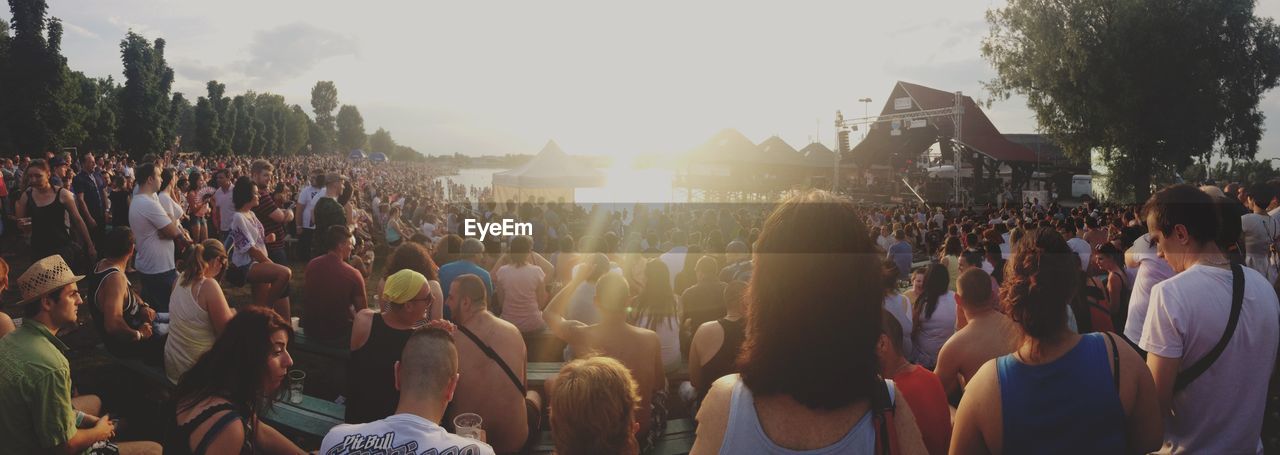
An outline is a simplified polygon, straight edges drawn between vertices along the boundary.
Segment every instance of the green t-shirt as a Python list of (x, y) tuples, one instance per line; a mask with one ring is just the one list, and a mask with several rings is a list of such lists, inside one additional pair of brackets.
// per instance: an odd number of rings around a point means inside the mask
[(20, 453), (41, 453), (67, 442), (76, 433), (75, 423), (76, 413), (71, 404), (71, 385), (69, 364), (62, 351), (68, 347), (51, 333), (49, 329), (39, 322), (27, 319), (21, 328), (0, 340), (0, 440), (5, 452)]

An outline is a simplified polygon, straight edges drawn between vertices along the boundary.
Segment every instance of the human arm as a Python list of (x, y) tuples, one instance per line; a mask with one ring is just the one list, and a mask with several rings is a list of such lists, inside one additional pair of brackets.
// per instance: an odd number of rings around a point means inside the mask
[(352, 327), (350, 349), (353, 351), (360, 349), (368, 340), (371, 330), (374, 311), (369, 309), (363, 309), (358, 312), (354, 318)]
[(95, 443), (108, 440), (115, 436), (115, 425), (108, 416), (104, 414), (101, 418), (97, 418), (93, 427), (84, 429), (76, 429), (70, 439), (66, 442), (54, 448), (53, 453), (65, 454), (70, 455), (83, 453)]
[(969, 454), (988, 454), (1002, 449), (1002, 428), (991, 428), (987, 425), (1000, 425), (1003, 413), (997, 374), (996, 360), (991, 360), (982, 366), (970, 381), (966, 389), (966, 396), (956, 411), (949, 453), (958, 455)]
[(30, 192), (22, 192), (17, 201), (14, 205), (15, 214), (16, 218), (26, 218), (27, 216), (26, 212), (27, 210), (28, 199)]
[(695, 439), (689, 455), (714, 455), (720, 452), (727, 429), (732, 392), (734, 386), (738, 380), (738, 375), (734, 374), (723, 377), (715, 381), (706, 395), (696, 416), (697, 426), (695, 432)]
[[(261, 449), (263, 453), (281, 454), (303, 454), (308, 453), (299, 447), (277, 430), (265, 422), (259, 420), (257, 423), (257, 430), (255, 434), (254, 448)], [(235, 451), (229, 452), (221, 452), (211, 451), (208, 453), (237, 453), (239, 448)]]
[(1168, 358), (1149, 352), (1146, 363), (1152, 375), (1154, 392), (1158, 405), (1159, 416), (1169, 416), (1171, 412), (1172, 401), (1174, 390), (1174, 386), (1181, 362), (1181, 358)]
[(122, 272), (111, 274), (104, 279), (97, 291), (96, 302), (103, 314), (103, 319), (104, 328), (107, 333), (120, 339), (134, 341), (151, 338), (152, 333), (150, 324), (145, 324), (138, 330), (134, 330), (124, 321), (123, 308), (128, 291), (127, 282)]
[[(567, 343), (572, 344), (579, 340), (586, 326), (579, 321), (566, 319), (563, 314), (565, 308), (575, 292), (584, 281), (584, 277), (590, 274), (591, 270), (586, 270), (571, 279), (551, 300), (542, 313), (543, 318), (548, 327), (558, 338)], [(583, 267), (592, 267), (590, 264)]]
[[(1149, 453), (1157, 451), (1162, 446), (1164, 420), (1160, 411), (1160, 404), (1151, 372), (1138, 353), (1124, 343), (1116, 343), (1120, 338), (1108, 336), (1108, 341), (1117, 345), (1114, 349), (1120, 353), (1120, 363), (1125, 382), (1133, 384), (1134, 390), (1131, 408), (1126, 410), (1126, 433), (1129, 447), (1140, 453)], [(1121, 390), (1128, 388), (1129, 384), (1122, 384)]]
[(85, 246), (90, 257), (96, 257), (97, 254), (95, 246), (89, 234), (85, 221), (81, 218), (79, 209), (71, 209), (71, 207), (76, 207), (73, 194), (65, 189), (60, 192), (58, 197), (67, 208), (67, 212), (71, 219), (73, 224), (80, 233)]
[(96, 228), (97, 224), (96, 220), (93, 219), (88, 209), (83, 192), (74, 194), (77, 210), (87, 226), (91, 228)]
[(690, 350), (688, 356), (687, 368), (690, 383), (696, 386), (702, 383), (701, 371), (702, 363), (699, 343), (707, 337), (710, 330), (708, 327), (709, 322), (698, 328), (692, 337), (690, 344)]
[(545, 276), (554, 276), (554, 266), (540, 254), (536, 252), (531, 252), (530, 257), (533, 263), (543, 270)]
[(957, 357), (962, 353), (953, 341), (957, 339), (956, 336), (952, 336), (942, 347), (939, 352), (934, 372), (940, 380), (946, 395), (950, 397), (957, 394), (961, 389), (959, 377), (960, 373), (959, 368), (959, 362)]
[(215, 336), (221, 336), (230, 320), (234, 317), (235, 311), (231, 309), (220, 286), (215, 280), (208, 279), (201, 288), (200, 293), (201, 306), (206, 310), (214, 330)]

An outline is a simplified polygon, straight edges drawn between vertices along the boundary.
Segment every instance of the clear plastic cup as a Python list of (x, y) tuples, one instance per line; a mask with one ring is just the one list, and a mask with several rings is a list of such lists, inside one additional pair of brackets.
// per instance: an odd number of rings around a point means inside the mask
[(288, 374), (288, 387), (286, 397), (287, 401), (294, 404), (298, 404), (303, 401), (304, 393), (304, 383), (306, 376), (306, 372), (302, 370), (291, 370)]
[(456, 435), (477, 440), (481, 439), (480, 434), (483, 420), (478, 414), (472, 413), (463, 413), (455, 417), (454, 422)]

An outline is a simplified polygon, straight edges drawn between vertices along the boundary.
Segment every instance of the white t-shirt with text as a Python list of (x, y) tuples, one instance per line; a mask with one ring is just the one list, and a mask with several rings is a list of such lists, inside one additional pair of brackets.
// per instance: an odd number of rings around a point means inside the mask
[(437, 424), (414, 414), (395, 414), (384, 419), (357, 425), (346, 424), (333, 427), (324, 438), (318, 455), (331, 455), (381, 453), (426, 454), (430, 453), (464, 455), (494, 455), (494, 450), (488, 444), (449, 433)]

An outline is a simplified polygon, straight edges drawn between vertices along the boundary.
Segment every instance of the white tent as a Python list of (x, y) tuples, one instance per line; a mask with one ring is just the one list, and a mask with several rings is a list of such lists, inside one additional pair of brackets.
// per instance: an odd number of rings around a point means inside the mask
[(565, 154), (554, 141), (549, 141), (542, 150), (529, 162), (515, 169), (494, 173), (492, 178), (495, 200), (501, 202), (508, 200), (524, 201), (531, 197), (542, 197), (551, 202), (563, 197), (566, 202), (574, 201), (574, 189), (580, 187), (595, 187), (604, 185), (604, 175), (599, 171)]

